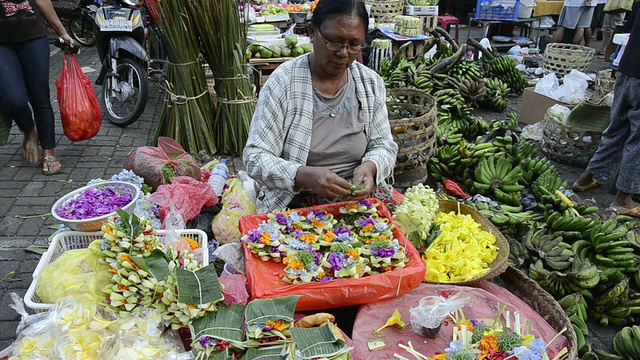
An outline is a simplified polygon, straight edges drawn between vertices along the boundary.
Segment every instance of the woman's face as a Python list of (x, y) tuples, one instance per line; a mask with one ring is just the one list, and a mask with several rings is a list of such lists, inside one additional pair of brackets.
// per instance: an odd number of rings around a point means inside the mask
[(365, 43), (366, 31), (365, 27), (362, 21), (355, 15), (339, 15), (331, 17), (324, 22), (320, 28), (311, 28), (311, 37), (313, 42), (315, 62), (321, 69), (321, 71), (328, 75), (339, 75), (345, 72), (352, 62), (357, 58), (360, 53), (358, 50)]

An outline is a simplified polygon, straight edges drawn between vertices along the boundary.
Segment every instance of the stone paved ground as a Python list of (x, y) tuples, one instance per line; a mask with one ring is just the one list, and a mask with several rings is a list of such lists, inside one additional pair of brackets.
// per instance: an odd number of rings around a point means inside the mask
[[(149, 145), (154, 127), (162, 108), (162, 88), (158, 85), (153, 85), (146, 109), (139, 121), (126, 128), (119, 128), (104, 120), (98, 135), (91, 140), (72, 143), (63, 134), (60, 122), (54, 82), (60, 73), (63, 55), (52, 46), (50, 90), (57, 123), (56, 155), (62, 159), (63, 171), (59, 174), (49, 177), (42, 175), (40, 166), (24, 164), (21, 160), (20, 151), (22, 136), (16, 127), (12, 129), (10, 144), (0, 148), (0, 223), (0, 349), (6, 348), (15, 338), (15, 331), (20, 318), (8, 305), (10, 301), (9, 293), (14, 292), (23, 297), (32, 279), (32, 275), (40, 256), (24, 250), (31, 245), (48, 245), (48, 240), (57, 225), (53, 218), (46, 215), (55, 201), (66, 193), (85, 185), (87, 181), (97, 177), (108, 178), (121, 170), (130, 151), (137, 147)], [(91, 80), (95, 80), (99, 64), (95, 48), (83, 48), (77, 59)], [(231, 167), (233, 171), (242, 167), (240, 159), (234, 158)], [(611, 197), (603, 196), (601, 205), (606, 206)], [(519, 111), (519, 105), (514, 104), (513, 110)], [(572, 169), (576, 174), (580, 169)], [(600, 44), (592, 44), (597, 48)], [(101, 90), (97, 89), (98, 97)]]

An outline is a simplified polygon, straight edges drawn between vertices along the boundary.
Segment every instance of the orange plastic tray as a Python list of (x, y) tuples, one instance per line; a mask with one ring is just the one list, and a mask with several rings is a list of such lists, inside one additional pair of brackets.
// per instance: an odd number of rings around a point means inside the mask
[[(411, 242), (407, 240), (402, 232), (394, 222), (390, 213), (384, 204), (376, 199), (369, 199), (372, 203), (377, 204), (378, 215), (388, 219), (394, 224), (393, 235), (405, 249), (408, 260), (404, 268), (357, 279), (336, 279), (325, 282), (318, 282), (294, 284), (288, 284), (282, 280), (284, 272), (284, 264), (273, 261), (263, 261), (252, 253), (244, 242), (245, 262), (248, 282), (252, 299), (278, 297), (292, 295), (300, 295), (296, 311), (317, 310), (356, 305), (390, 299), (406, 293), (417, 287), (424, 279), (426, 267), (418, 252)], [(243, 216), (240, 220), (239, 226), (243, 235), (256, 228), (264, 220), (268, 219), (267, 214)], [(310, 211), (324, 210), (335, 215), (339, 213), (339, 208), (348, 203), (343, 202), (306, 208), (296, 209), (300, 214), (305, 215)]]

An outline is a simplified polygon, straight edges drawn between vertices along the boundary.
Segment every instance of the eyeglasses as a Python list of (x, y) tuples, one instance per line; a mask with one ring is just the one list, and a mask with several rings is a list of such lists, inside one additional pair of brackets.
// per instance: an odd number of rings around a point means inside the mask
[(332, 41), (327, 39), (323, 33), (322, 33), (318, 27), (316, 30), (321, 37), (326, 46), (328, 50), (333, 51), (339, 51), (346, 47), (346, 52), (352, 55), (357, 55), (363, 51), (367, 47), (366, 44), (356, 45), (346, 45), (342, 43)]

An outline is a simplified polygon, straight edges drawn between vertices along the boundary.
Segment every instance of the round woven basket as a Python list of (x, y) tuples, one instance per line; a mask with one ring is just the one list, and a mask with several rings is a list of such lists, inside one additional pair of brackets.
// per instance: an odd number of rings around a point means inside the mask
[(400, 175), (403, 171), (425, 165), (436, 150), (437, 113), (436, 100), (432, 95), (420, 90), (404, 88), (387, 90), (387, 109), (393, 138), (399, 148), (394, 172)]
[(371, 5), (371, 12), (370, 10), (371, 17), (373, 17), (376, 23), (393, 23), (395, 15), (402, 15), (404, 7), (404, 0), (365, 0), (365, 5)]
[(546, 322), (558, 332), (565, 330), (562, 334), (568, 341), (567, 351), (568, 350), (566, 359), (578, 359), (578, 354), (576, 335), (569, 319), (562, 308), (555, 299), (536, 282), (527, 276), (521, 271), (512, 267), (508, 267), (494, 282), (502, 286), (518, 297), (544, 318)]
[(614, 91), (616, 79), (612, 75), (613, 73), (611, 69), (603, 70), (597, 72), (595, 84), (595, 89), (598, 97), (602, 97), (611, 92)]
[(98, 217), (79, 220), (74, 220), (63, 218), (56, 213), (56, 209), (63, 208), (71, 201), (77, 198), (88, 189), (92, 188), (99, 191), (103, 191), (108, 188), (113, 189), (117, 195), (130, 194), (133, 199), (121, 209), (130, 213), (134, 210), (137, 200), (140, 194), (140, 190), (134, 185), (128, 182), (116, 181), (106, 181), (99, 183), (86, 186), (73, 191), (65, 195), (53, 204), (51, 212), (53, 217), (73, 230), (85, 232), (99, 231), (108, 218), (116, 213), (114, 212)]
[(568, 74), (574, 69), (581, 71), (587, 70), (592, 60), (595, 51), (593, 48), (574, 44), (552, 43), (547, 45), (544, 54), (543, 70), (548, 73), (554, 72), (560, 75)]
[(563, 124), (555, 120), (547, 113), (544, 120), (542, 139), (542, 152), (550, 159), (565, 164), (578, 167), (586, 167), (598, 148), (602, 135), (602, 131), (589, 130)]
[[(504, 236), (484, 215), (472, 208), (456, 201), (448, 200), (439, 200), (439, 212), (460, 212), (461, 214), (470, 215), (480, 226), (482, 230), (492, 233), (496, 238), (496, 246), (500, 249), (496, 258), (490, 266), (490, 271), (481, 277), (471, 280), (460, 282), (449, 282), (441, 284), (468, 285), (472, 285), (482, 281), (489, 280), (503, 273), (508, 268), (508, 256), (510, 251), (508, 242)], [(426, 281), (425, 282), (433, 283), (434, 282)]]

